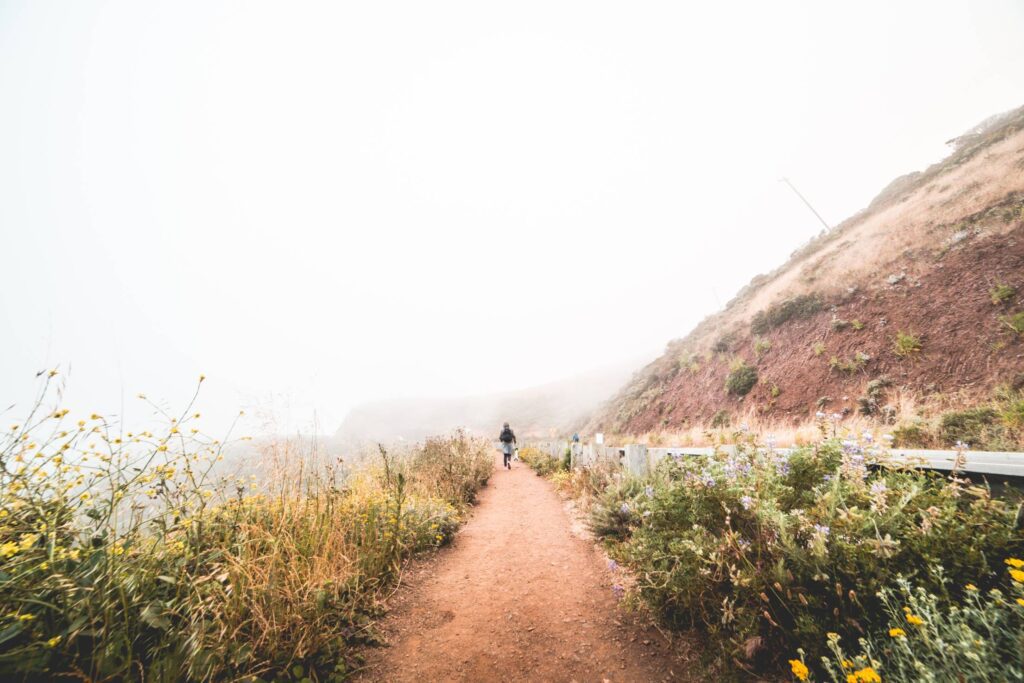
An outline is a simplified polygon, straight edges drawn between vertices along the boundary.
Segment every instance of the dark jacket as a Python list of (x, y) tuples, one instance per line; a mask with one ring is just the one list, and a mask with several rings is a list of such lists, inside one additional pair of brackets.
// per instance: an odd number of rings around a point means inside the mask
[(516, 438), (513, 431), (509, 428), (504, 428), (501, 433), (499, 438), (502, 443), (516, 443)]

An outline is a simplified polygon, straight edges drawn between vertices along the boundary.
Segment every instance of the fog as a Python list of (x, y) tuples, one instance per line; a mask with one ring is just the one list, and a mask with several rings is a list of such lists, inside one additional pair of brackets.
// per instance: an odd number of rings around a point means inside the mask
[(649, 358), (821, 229), (820, 223), (778, 178), (788, 177), (831, 225), (862, 208), (890, 179), (941, 158), (945, 142), (988, 116), (1024, 103), (1024, 6), (1019, 1), (863, 3), (521, 3), (18, 2), (0, 2), (0, 221), (4, 260), (0, 273), (0, 404), (31, 400), (36, 370), (60, 366), (72, 409), (145, 415), (136, 393), (173, 405), (186, 403), (201, 372), (207, 376), (199, 403), (211, 430), (223, 429), (244, 408), (247, 429), (334, 432), (352, 408), (369, 402), (501, 395)]

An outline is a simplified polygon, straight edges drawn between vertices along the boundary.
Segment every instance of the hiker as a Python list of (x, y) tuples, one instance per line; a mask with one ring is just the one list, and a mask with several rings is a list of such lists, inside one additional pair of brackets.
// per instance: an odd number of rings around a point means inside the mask
[(515, 449), (516, 439), (514, 432), (510, 428), (509, 423), (505, 422), (499, 438), (502, 445), (503, 456), (503, 466), (511, 471), (511, 458)]

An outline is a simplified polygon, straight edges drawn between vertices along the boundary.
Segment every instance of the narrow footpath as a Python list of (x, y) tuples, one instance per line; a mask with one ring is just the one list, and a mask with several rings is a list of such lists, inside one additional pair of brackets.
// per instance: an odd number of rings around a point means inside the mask
[(388, 646), (369, 650), (361, 681), (546, 681), (605, 682), (694, 680), (695, 654), (685, 639), (670, 643), (658, 630), (620, 607), (611, 587), (618, 580), (593, 542), (575, 528), (564, 503), (549, 484), (522, 463), (514, 463), (512, 472), (497, 467), (472, 516), (449, 547), (408, 573), (382, 626)]

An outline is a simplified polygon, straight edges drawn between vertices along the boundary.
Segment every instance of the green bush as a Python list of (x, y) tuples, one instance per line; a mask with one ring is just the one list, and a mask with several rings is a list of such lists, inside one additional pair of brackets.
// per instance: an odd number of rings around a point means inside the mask
[(1004, 283), (998, 283), (990, 289), (990, 297), (993, 305), (1001, 305), (1012, 299), (1016, 295), (1016, 290), (1014, 287)]
[(763, 334), (774, 328), (778, 327), (792, 319), (800, 319), (810, 317), (822, 309), (824, 305), (820, 297), (816, 294), (808, 294), (791, 298), (757, 313), (752, 317), (751, 330), (753, 334), (758, 335)]
[(644, 482), (637, 478), (629, 477), (619, 477), (611, 482), (597, 498), (590, 511), (590, 526), (592, 531), (598, 538), (616, 540), (621, 540), (627, 537), (640, 521), (645, 508), (643, 495), (645, 491)]
[(819, 356), (823, 354), (826, 349), (825, 343), (819, 341), (812, 344), (812, 351), (815, 356)]
[(730, 427), (731, 419), (729, 412), (723, 409), (716, 412), (712, 418), (710, 425), (713, 428), (717, 429)]
[(888, 613), (878, 593), (903, 576), (952, 603), (961, 598), (966, 582), (987, 590), (1003, 579), (1003, 558), (1020, 556), (1024, 541), (1018, 522), (1019, 505), (994, 498), (987, 489), (950, 481), (939, 474), (886, 468), (870, 471), (865, 443), (831, 441), (798, 449), (785, 456), (770, 450), (740, 446), (735, 454), (664, 461), (657, 471), (652, 495), (638, 502), (643, 511), (619, 522), (613, 529), (624, 540), (612, 548), (613, 556), (637, 571), (636, 597), (675, 627), (701, 626), (722, 661), (746, 661), (745, 666), (777, 666), (802, 645), (816, 658), (826, 654), (825, 633), (834, 632), (852, 640), (863, 633), (877, 633), (887, 627)]
[(830, 357), (829, 365), (831, 370), (837, 370), (847, 374), (851, 374), (863, 370), (872, 357), (863, 352), (857, 352), (853, 357), (845, 359), (840, 359), (835, 356)]
[(757, 358), (760, 358), (772, 348), (772, 344), (770, 340), (762, 338), (757, 338), (754, 342), (753, 349)]
[(922, 421), (918, 420), (899, 424), (892, 430), (893, 442), (894, 446), (900, 448), (925, 448), (932, 444), (932, 437), (928, 430), (927, 425)]
[(735, 340), (733, 333), (725, 333), (718, 337), (712, 346), (712, 351), (719, 353), (727, 353), (731, 348)]
[(991, 440), (993, 430), (999, 430), (998, 420), (998, 414), (993, 408), (983, 407), (946, 414), (939, 418), (939, 437), (945, 445), (951, 445), (959, 441), (974, 445)]
[[(519, 450), (519, 456), (522, 461), (527, 463), (539, 476), (548, 476), (559, 470), (568, 469), (566, 465), (566, 456), (560, 459), (555, 458), (544, 452), (534, 447), (524, 447)], [(571, 450), (568, 455), (571, 461)]]
[(894, 343), (893, 349), (895, 354), (902, 358), (910, 357), (918, 354), (921, 350), (922, 346), (920, 338), (911, 333), (906, 333), (898, 330)]
[(1012, 331), (1017, 334), (1024, 334), (1024, 311), (1019, 312), (1008, 316), (1004, 316), (999, 319)]
[(754, 387), (758, 380), (757, 369), (741, 361), (733, 365), (732, 369), (727, 378), (725, 386), (727, 393), (738, 396), (744, 396)]

